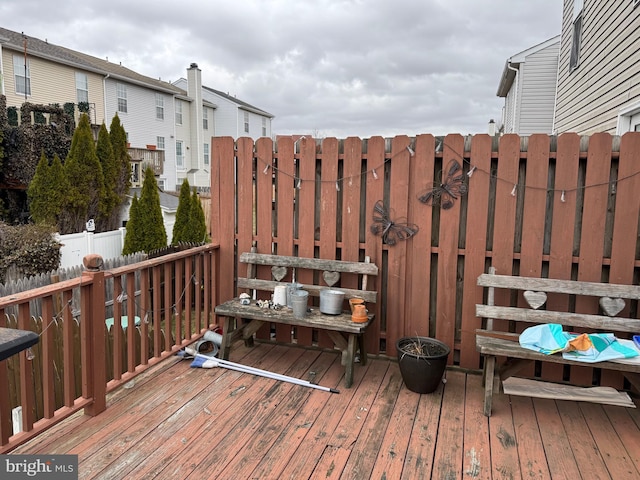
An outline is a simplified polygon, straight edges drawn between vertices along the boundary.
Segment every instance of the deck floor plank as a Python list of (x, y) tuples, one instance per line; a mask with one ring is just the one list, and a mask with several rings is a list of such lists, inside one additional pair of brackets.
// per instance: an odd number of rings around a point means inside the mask
[(397, 401), (398, 395), (403, 383), (399, 369), (395, 364), (392, 368), (388, 368), (377, 395), (371, 407), (368, 411), (367, 417), (360, 434), (351, 448), (352, 452), (343, 470), (343, 478), (372, 478), (371, 474), (379, 454), (383, 440), (388, 429), (390, 419)]
[[(241, 379), (242, 374), (237, 372), (205, 369), (190, 369), (188, 362), (184, 362), (181, 369), (188, 372), (193, 384), (205, 383), (205, 388), (180, 388), (179, 390), (167, 389), (176, 392), (164, 406), (153, 411), (147, 416), (141, 418), (123, 431), (115, 442), (106, 443), (102, 442), (97, 443), (90, 452), (82, 452), (87, 464), (86, 478), (129, 478), (131, 470), (141, 464), (149, 464), (159, 457), (170, 454), (172, 450), (183, 447), (188, 439), (197, 438), (200, 431), (213, 425), (212, 413), (216, 403), (214, 393), (221, 392)], [(194, 376), (194, 370), (201, 374)], [(284, 348), (280, 353), (285, 353)]]
[(77, 413), (16, 450), (12, 453), (78, 453), (80, 478), (105, 480), (138, 479), (303, 479), (316, 478), (433, 479), (518, 480), (533, 478), (619, 479), (640, 478), (640, 414), (636, 409), (548, 399), (536, 399), (495, 394), (492, 417), (483, 416), (483, 392), (480, 375), (453, 369), (447, 370), (447, 383), (441, 383), (433, 394), (420, 395), (410, 391), (402, 384), (397, 363), (380, 358), (355, 366), (353, 388), (344, 389), (344, 370), (337, 352), (256, 342), (254, 349), (239, 345), (230, 352), (232, 361), (307, 380), (313, 378), (321, 385), (341, 390), (336, 394), (224, 369), (190, 368), (190, 361), (169, 359), (136, 378), (132, 388), (122, 388), (109, 394), (107, 411), (93, 418)]
[(494, 393), (493, 404), (493, 411), (489, 421), (490, 442), (492, 470), (492, 477), (495, 479), (521, 480), (523, 476), (520, 470), (520, 462), (519, 462), (516, 433), (514, 428), (512, 413), (509, 396)]
[[(612, 478), (640, 478), (640, 474), (636, 468), (634, 463), (614, 427), (609, 421), (602, 405), (587, 403), (581, 403), (580, 408), (589, 426), (595, 442), (605, 461), (607, 469)], [(592, 425), (599, 425), (596, 429)]]
[(531, 398), (520, 396), (513, 396), (511, 400), (514, 423), (515, 433), (518, 440), (518, 454), (520, 462), (520, 467), (523, 478), (531, 479), (550, 480), (551, 478), (545, 455), (541, 436), (538, 429), (531, 429), (530, 425), (538, 424)]
[(598, 448), (594, 440), (586, 420), (579, 406), (579, 402), (569, 401), (557, 401), (558, 410), (562, 419), (565, 428), (568, 432), (572, 432), (568, 436), (572, 451), (580, 470), (581, 478), (585, 480), (596, 479), (606, 479), (610, 477), (606, 467), (604, 459), (599, 455), (594, 455)]
[(463, 464), (463, 478), (472, 478), (476, 480), (491, 480), (491, 461), (489, 435), (489, 420), (483, 413), (484, 390), (482, 386), (482, 377), (478, 375), (466, 375), (464, 427), (463, 447), (464, 451)]
[[(371, 478), (380, 478), (395, 479), (401, 477), (406, 452), (408, 448), (410, 436), (408, 432), (412, 431), (415, 422), (420, 396), (402, 386), (399, 392), (395, 406), (389, 420), (386, 431), (382, 436), (382, 440), (372, 474)], [(388, 371), (399, 370), (397, 365), (392, 365)]]
[[(463, 454), (462, 456), (463, 446), (462, 442), (464, 426), (464, 400), (465, 390), (464, 372), (447, 372), (447, 383), (444, 389), (444, 394), (442, 404), (442, 412), (440, 418), (440, 424), (447, 425), (445, 429), (438, 431), (437, 437), (443, 442), (437, 442), (434, 457), (432, 478), (449, 479), (462, 478)], [(451, 379), (451, 385), (447, 384)]]
[(444, 386), (442, 382), (434, 393), (427, 395), (420, 395), (419, 403), (413, 428), (410, 434), (410, 439), (405, 458), (401, 479), (404, 480), (432, 478), (433, 460), (439, 428)]
[[(251, 474), (250, 478), (260, 479), (265, 478), (283, 478), (282, 473), (291, 458), (307, 436), (319, 417), (320, 413), (331, 399), (327, 397), (328, 393), (317, 390), (313, 390), (305, 403), (288, 424), (280, 433), (279, 438), (265, 454)], [(325, 375), (318, 376), (319, 384), (336, 389), (344, 373), (344, 368), (340, 362), (340, 358), (333, 354), (333, 362)], [(338, 397), (344, 397), (346, 393), (342, 390)]]
[[(196, 409), (191, 409), (197, 414), (182, 424), (178, 421), (179, 435), (167, 436), (162, 447), (158, 446), (149, 455), (147, 460), (129, 473), (134, 478), (187, 478), (202, 463), (211, 464), (211, 457), (220, 457), (223, 451), (228, 452), (228, 447), (220, 445), (229, 443), (229, 434), (234, 431), (239, 423), (253, 417), (247, 414), (274, 386), (273, 381), (262, 377), (253, 376), (229, 370), (227, 374), (233, 374), (233, 383), (222, 385), (222, 389), (205, 392), (206, 410), (200, 406)], [(296, 364), (302, 352), (295, 352), (285, 347), (278, 346), (271, 351), (256, 368), (275, 371), (285, 365), (289, 367)], [(286, 369), (277, 373), (290, 373)]]
[(534, 406), (546, 457), (546, 461), (552, 478), (580, 478), (580, 469), (573, 455), (567, 431), (562, 423), (562, 419), (554, 401), (550, 399), (534, 399)]

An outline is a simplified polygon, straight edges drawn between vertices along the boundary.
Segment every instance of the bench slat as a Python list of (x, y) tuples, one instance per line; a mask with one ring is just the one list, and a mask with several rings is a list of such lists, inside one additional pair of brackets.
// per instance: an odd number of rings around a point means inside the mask
[(223, 316), (258, 320), (269, 323), (269, 322), (337, 331), (341, 332), (359, 334), (363, 333), (373, 317), (371, 314), (369, 317), (369, 322), (357, 323), (351, 321), (351, 312), (346, 312), (339, 315), (325, 315), (320, 313), (318, 309), (314, 309), (301, 319), (295, 317), (290, 309), (283, 309), (277, 310), (260, 308), (254, 304), (248, 305), (242, 305), (237, 298), (215, 307), (215, 314)]
[(368, 275), (378, 275), (378, 268), (376, 264), (368, 262), (352, 262), (290, 256), (279, 255), (261, 254), (245, 252), (240, 255), (240, 262), (245, 263), (262, 265), (279, 266), (316, 270), (332, 271)]
[(480, 286), (510, 289), (538, 291), (557, 293), (603, 297), (634, 299), (640, 299), (640, 286), (634, 285), (626, 285), (553, 279), (489, 274), (482, 274), (478, 277), (477, 284)]
[[(267, 291), (274, 291), (275, 286), (283, 285), (287, 285), (286, 283), (267, 280), (243, 278), (239, 277), (237, 280), (237, 284), (238, 288), (246, 288)], [(345, 292), (345, 299), (356, 297), (364, 298), (365, 302), (375, 303), (377, 299), (377, 292), (373, 291), (350, 289), (339, 287), (334, 287), (339, 290)], [(308, 291), (311, 296), (319, 297), (320, 291), (329, 287), (316, 285), (303, 284), (301, 288)]]
[(512, 307), (492, 306), (478, 304), (476, 306), (476, 316), (486, 318), (518, 321), (534, 323), (555, 323), (567, 326), (590, 328), (604, 330), (608, 332), (626, 332), (635, 333), (640, 332), (640, 319), (635, 319), (587, 314), (528, 309)]
[(517, 358), (573, 365), (585, 367), (589, 366), (614, 370), (625, 372), (638, 372), (640, 368), (638, 365), (629, 364), (614, 362), (606, 362), (588, 363), (565, 359), (559, 354), (547, 355), (521, 347), (517, 342), (483, 335), (479, 329), (476, 338), (476, 345), (477, 349), (481, 354), (485, 355), (504, 356), (512, 358)]

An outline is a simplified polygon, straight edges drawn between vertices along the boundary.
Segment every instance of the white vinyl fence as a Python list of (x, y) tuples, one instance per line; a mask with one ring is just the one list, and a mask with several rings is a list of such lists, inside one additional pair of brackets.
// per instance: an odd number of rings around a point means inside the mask
[(117, 230), (106, 232), (96, 233), (84, 231), (80, 233), (62, 235), (56, 234), (56, 239), (62, 244), (61, 251), (61, 255), (60, 268), (68, 268), (77, 266), (82, 264), (83, 257), (93, 253), (98, 254), (106, 260), (121, 256), (126, 232), (126, 228), (122, 227)]

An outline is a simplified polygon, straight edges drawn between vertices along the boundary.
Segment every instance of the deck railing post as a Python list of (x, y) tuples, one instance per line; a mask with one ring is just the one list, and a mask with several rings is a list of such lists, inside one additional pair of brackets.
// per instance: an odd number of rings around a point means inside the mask
[(86, 269), (83, 273), (83, 278), (87, 278), (88, 284), (81, 290), (82, 314), (81, 329), (85, 330), (83, 334), (83, 361), (86, 368), (83, 368), (83, 396), (94, 399), (92, 403), (85, 408), (85, 414), (94, 416), (106, 410), (106, 361), (105, 340), (106, 336), (105, 315), (105, 301), (104, 270), (102, 272), (103, 258), (96, 254), (84, 256), (83, 263)]

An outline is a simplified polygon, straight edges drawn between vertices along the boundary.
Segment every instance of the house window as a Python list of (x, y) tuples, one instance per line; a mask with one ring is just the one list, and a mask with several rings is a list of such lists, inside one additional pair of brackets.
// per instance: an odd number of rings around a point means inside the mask
[(182, 125), (183, 121), (182, 114), (182, 103), (180, 100), (176, 100), (175, 111), (175, 121), (177, 125)]
[(205, 108), (203, 110), (203, 128), (204, 130), (208, 130), (209, 123), (208, 116), (208, 110), (209, 109)]
[(574, 0), (573, 9), (573, 26), (572, 41), (570, 59), (570, 71), (572, 71), (578, 67), (580, 60), (580, 48), (582, 24), (583, 4), (583, 0)]
[(77, 100), (78, 103), (88, 103), (89, 100), (88, 95), (88, 78), (86, 74), (78, 72), (76, 72), (75, 75), (76, 84)]
[(207, 166), (208, 166), (210, 162), (209, 149), (209, 144), (207, 143), (206, 142), (203, 146), (204, 161), (204, 165)]
[(249, 133), (249, 114), (248, 112), (244, 112), (244, 131), (245, 133)]
[(616, 135), (622, 135), (627, 132), (640, 131), (640, 102), (638, 102), (620, 110), (618, 116)]
[(165, 138), (162, 136), (157, 136), (156, 142), (156, 146), (158, 150), (164, 150), (165, 148)]
[(176, 140), (176, 164), (177, 168), (182, 169), (184, 168), (184, 160), (183, 145), (183, 141), (178, 140), (177, 142)]
[(262, 136), (265, 137), (267, 136), (267, 119), (263, 117), (262, 120)]
[(131, 162), (131, 182), (132, 186), (139, 186), (140, 182), (140, 163), (136, 162)]
[(126, 85), (122, 84), (117, 84), (116, 88), (117, 94), (118, 112), (127, 113), (127, 92)]
[(164, 119), (164, 97), (162, 94), (156, 93), (155, 97), (156, 107), (156, 117), (159, 121)]
[(13, 57), (13, 61), (15, 80), (15, 84), (16, 94), (31, 95), (30, 74), (29, 62), (24, 56), (14, 55)]

